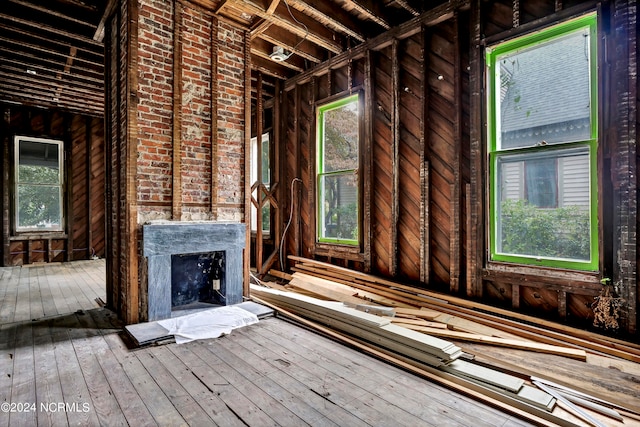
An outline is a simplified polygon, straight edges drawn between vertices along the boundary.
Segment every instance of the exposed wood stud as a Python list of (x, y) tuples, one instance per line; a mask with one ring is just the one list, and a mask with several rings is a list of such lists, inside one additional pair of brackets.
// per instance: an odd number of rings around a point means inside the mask
[(399, 157), (400, 135), (399, 75), (398, 40), (394, 39), (391, 46), (391, 81), (392, 103), (391, 110), (392, 156), (391, 163), (392, 179), (391, 224), (390, 238), (389, 259), (390, 272), (391, 276), (396, 276), (398, 272), (398, 232), (399, 210), (399, 186), (400, 164)]
[[(294, 244), (293, 251), (297, 256), (301, 256), (301, 248), (302, 242), (301, 233), (302, 221), (300, 221), (300, 204), (302, 192), (301, 189), (302, 186), (297, 186), (297, 191), (294, 189), (292, 193), (294, 199), (290, 200), (291, 210), (295, 206), (297, 211), (293, 215)], [(293, 179), (301, 177), (301, 162), (297, 161), (300, 157), (300, 147), (299, 134), (300, 108), (294, 108), (294, 121), (293, 123), (294, 127), (292, 137), (295, 149), (294, 156), (296, 168), (294, 177), (292, 177), (292, 182), (293, 184)], [(298, 84), (293, 88), (294, 92), (295, 106), (299, 106), (302, 99), (301, 90)]]
[[(308, 148), (309, 161), (306, 173), (309, 178), (307, 196), (310, 215), (314, 219), (318, 214), (316, 199), (317, 194), (316, 181), (316, 159), (317, 155), (316, 151), (315, 130), (317, 125), (316, 118), (317, 80), (314, 76), (309, 85), (309, 95), (308, 104), (310, 108), (310, 119), (307, 130), (307, 140), (305, 144)], [(318, 234), (317, 225), (317, 221), (313, 221), (306, 234), (307, 238), (306, 245), (312, 255), (316, 250), (316, 237)]]
[[(66, 185), (67, 197), (65, 201), (66, 222), (67, 236), (66, 251), (64, 259), (67, 263), (73, 260), (74, 252), (74, 242), (73, 235), (74, 227), (73, 204), (74, 196), (73, 185), (69, 185), (70, 179)], [(64, 149), (64, 155), (66, 158), (66, 166), (67, 174), (71, 174), (74, 169), (74, 165), (72, 152), (73, 144), (72, 137), (70, 129), (71, 125), (71, 119), (69, 115), (65, 113), (63, 120), (65, 146)], [(46, 126), (47, 132), (50, 132), (51, 127), (50, 123)]]
[(454, 136), (453, 146), (454, 150), (452, 167), (453, 169), (453, 182), (450, 189), (451, 203), (450, 221), (451, 221), (449, 257), (450, 291), (458, 293), (460, 285), (461, 241), (461, 170), (462, 122), (462, 106), (463, 102), (462, 85), (462, 69), (461, 62), (463, 54), (460, 41), (460, 20), (457, 14), (453, 17), (454, 39), (453, 41), (455, 58), (454, 61), (454, 84), (455, 116), (453, 119), (453, 128)]
[(218, 142), (219, 144), (218, 133), (218, 54), (219, 50), (218, 37), (218, 20), (214, 15), (211, 18), (211, 82), (211, 106), (210, 110), (211, 132), (211, 193), (210, 197), (211, 207), (211, 215), (213, 220), (218, 220), (218, 214)]
[(243, 43), (244, 57), (244, 196), (244, 222), (246, 226), (246, 231), (245, 246), (243, 264), (243, 296), (249, 297), (251, 246), (251, 181), (250, 183), (251, 169), (250, 155), (251, 149), (251, 57), (250, 50), (251, 40), (249, 31), (245, 31)]
[(518, 309), (520, 306), (520, 285), (519, 285), (515, 283), (512, 286), (512, 291), (511, 304), (513, 309)]
[[(255, 252), (255, 266), (259, 272), (262, 268), (263, 246), (262, 217), (262, 209), (264, 200), (263, 195), (263, 190), (264, 186), (262, 182), (262, 157), (263, 153), (262, 146), (263, 120), (263, 105), (262, 82), (262, 74), (258, 73), (256, 85), (256, 111), (255, 115), (256, 123), (255, 122), (257, 146), (256, 149), (257, 183), (251, 183), (251, 188), (256, 188), (256, 206), (251, 206), (251, 209), (256, 209), (256, 229)], [(250, 191), (248, 197), (252, 198), (252, 192)]]
[(178, 0), (174, 0), (173, 29), (173, 131), (172, 136), (173, 155), (172, 168), (172, 218), (175, 220), (181, 220), (182, 212), (182, 177), (181, 159), (182, 153), (181, 146), (182, 124), (182, 36), (182, 5)]
[(559, 291), (558, 294), (558, 314), (561, 320), (562, 319), (566, 319), (567, 315), (567, 292), (565, 291)]
[(430, 36), (426, 27), (421, 26), (421, 56), (422, 60), (421, 69), (421, 92), (423, 95), (423, 106), (421, 114), (420, 133), (420, 178), (421, 188), (420, 211), (420, 236), (421, 240), (420, 255), (420, 281), (423, 283), (428, 283), (430, 279), (430, 228), (429, 205), (430, 205), (429, 192), (430, 187), (429, 180), (429, 149), (428, 134), (426, 130), (427, 124), (428, 111), (430, 104), (429, 86), (427, 82), (428, 63), (429, 63), (427, 51), (429, 44)]
[(129, 63), (126, 84), (127, 103), (126, 156), (124, 160), (125, 174), (125, 234), (129, 240), (125, 243), (127, 265), (125, 266), (126, 276), (127, 295), (125, 319), (127, 323), (138, 323), (140, 314), (139, 304), (138, 257), (138, 240), (137, 195), (137, 143), (138, 139), (137, 116), (138, 60), (138, 4), (133, 2), (127, 2), (128, 32), (129, 37), (128, 52)]
[(562, 0), (555, 0), (555, 12), (558, 12), (562, 10), (563, 8), (563, 4)]
[(482, 112), (483, 107), (482, 94), (482, 78), (483, 74), (481, 56), (481, 15), (482, 5), (480, 0), (473, 0), (471, 4), (470, 25), (470, 59), (469, 63), (470, 73), (469, 84), (471, 93), (470, 106), (470, 209), (468, 213), (470, 217), (469, 240), (470, 244), (469, 251), (470, 257), (468, 265), (467, 278), (468, 283), (467, 290), (467, 296), (478, 298), (482, 296), (483, 287), (481, 273), (482, 260), (484, 251), (483, 244), (484, 240), (482, 227), (483, 209), (483, 169), (482, 165), (484, 150), (482, 144)]
[[(364, 105), (364, 152), (361, 154), (363, 158), (363, 171), (365, 177), (371, 177), (373, 168), (372, 160), (373, 110), (373, 100), (374, 74), (372, 70), (372, 53), (369, 49), (366, 53), (364, 67)], [(364, 179), (363, 188), (363, 240), (364, 272), (371, 272), (372, 259), (371, 258), (372, 230), (371, 209), (373, 202), (371, 183), (372, 179)]]
[(92, 194), (92, 177), (93, 173), (92, 168), (92, 159), (91, 157), (93, 149), (92, 121), (90, 117), (85, 117), (84, 123), (86, 128), (85, 131), (85, 168), (86, 166), (85, 175), (86, 183), (85, 183), (87, 191), (86, 196), (86, 214), (87, 218), (86, 223), (86, 236), (87, 234), (86, 245), (87, 251), (86, 258), (91, 259), (93, 243), (93, 229), (91, 220), (93, 217)]

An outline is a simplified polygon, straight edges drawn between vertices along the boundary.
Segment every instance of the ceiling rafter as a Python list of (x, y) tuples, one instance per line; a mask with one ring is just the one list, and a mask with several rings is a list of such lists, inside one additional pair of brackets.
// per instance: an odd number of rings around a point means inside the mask
[(279, 28), (275, 28), (271, 27), (258, 35), (258, 37), (271, 43), (274, 45), (278, 45), (313, 63), (320, 63), (325, 59), (325, 55), (322, 49), (318, 47), (318, 46), (307, 41), (300, 42), (299, 38), (294, 35)]
[[(19, 41), (0, 36), (0, 42), (11, 44), (17, 44), (20, 48), (24, 48), (37, 52), (45, 53), (54, 56), (62, 57), (66, 60), (69, 56), (69, 54), (62, 53), (54, 50), (43, 48), (37, 45), (29, 43), (23, 42), (20, 43)], [(101, 70), (104, 66), (102, 62), (98, 62), (92, 61), (82, 58), (76, 58), (77, 61), (87, 65), (93, 66), (97, 70)], [(69, 48), (73, 53), (74, 58), (77, 54), (78, 49), (74, 46), (70, 46)]]
[(34, 10), (53, 16), (64, 19), (70, 22), (85, 26), (91, 29), (95, 29), (96, 25), (90, 22), (75, 18), (63, 13), (52, 10), (49, 8), (32, 3), (27, 1), (21, 0), (6, 0), (6, 1)]
[(386, 30), (390, 30), (391, 26), (386, 18), (385, 18), (380, 5), (376, 0), (348, 0), (349, 5), (372, 21), (381, 26)]
[(0, 19), (6, 20), (54, 34), (63, 36), (73, 40), (85, 43), (88, 45), (102, 48), (103, 44), (88, 37), (76, 33), (72, 33), (52, 26), (16, 17), (2, 13), (0, 13)]
[(339, 53), (343, 51), (340, 38), (337, 34), (326, 27), (313, 20), (309, 17), (299, 12), (297, 17), (291, 17), (285, 7), (280, 4), (274, 14), (267, 14), (265, 9), (255, 3), (251, 0), (232, 0), (228, 4), (269, 21), (304, 39), (308, 40), (334, 53)]
[(359, 25), (343, 9), (336, 5), (325, 1), (311, 0), (284, 0), (292, 7), (308, 16), (315, 19), (324, 24), (361, 42), (365, 41), (365, 37), (362, 32), (358, 30)]

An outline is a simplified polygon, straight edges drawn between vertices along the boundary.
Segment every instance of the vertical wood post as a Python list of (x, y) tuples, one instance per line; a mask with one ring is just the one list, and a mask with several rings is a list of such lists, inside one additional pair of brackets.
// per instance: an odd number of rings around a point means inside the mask
[(454, 85), (455, 115), (453, 125), (454, 129), (454, 150), (453, 167), (454, 181), (451, 186), (450, 192), (451, 198), (451, 215), (450, 219), (451, 223), (450, 238), (450, 288), (451, 292), (457, 293), (459, 289), (461, 254), (461, 171), (462, 119), (462, 77), (460, 33), (459, 17), (456, 13), (454, 17), (454, 50), (455, 54), (454, 73)]
[(218, 217), (218, 124), (218, 53), (219, 49), (218, 40), (218, 20), (214, 15), (211, 18), (211, 92), (210, 118), (211, 124), (211, 192), (210, 197), (211, 207), (211, 216), (215, 221)]
[(140, 316), (139, 296), (138, 233), (137, 210), (137, 147), (138, 139), (137, 116), (138, 58), (138, 2), (128, 2), (128, 16), (129, 54), (126, 97), (127, 109), (127, 130), (125, 168), (126, 173), (125, 184), (125, 235), (127, 240), (124, 248), (127, 262), (125, 266), (127, 295), (125, 322), (130, 323), (138, 323)]
[(392, 174), (391, 228), (390, 235), (390, 244), (389, 257), (390, 275), (395, 277), (398, 273), (398, 232), (399, 210), (399, 176), (400, 172), (399, 159), (400, 132), (399, 101), (399, 79), (398, 40), (394, 38), (391, 47), (391, 59), (392, 65), (391, 76), (392, 82), (391, 86), (392, 96), (391, 116), (392, 152), (391, 166)]
[(86, 255), (87, 259), (91, 259), (93, 243), (92, 222), (93, 215), (92, 202), (91, 204), (93, 191), (92, 182), (92, 160), (91, 156), (93, 144), (92, 121), (90, 117), (85, 117), (85, 124), (86, 128), (85, 133), (85, 163), (86, 169), (85, 171), (86, 175), (85, 177), (86, 181), (85, 185), (87, 190), (86, 197), (86, 241), (87, 253)]
[[(257, 271), (261, 271), (262, 267), (263, 247), (262, 214), (263, 203), (264, 201), (263, 195), (264, 185), (262, 181), (262, 144), (263, 122), (263, 108), (262, 89), (263, 91), (262, 73), (258, 71), (256, 87), (256, 108), (255, 112), (257, 145), (256, 149), (257, 169), (257, 181), (251, 184), (251, 188), (256, 185), (256, 229), (255, 252), (255, 267)], [(251, 155), (249, 150), (245, 155)], [(252, 197), (251, 190), (249, 196)]]
[(173, 133), (172, 190), (172, 218), (175, 220), (180, 220), (182, 215), (182, 190), (181, 167), (181, 143), (182, 121), (182, 48), (181, 37), (182, 5), (178, 0), (174, 0), (173, 31)]
[(363, 160), (363, 173), (361, 177), (363, 184), (363, 241), (364, 271), (370, 273), (372, 264), (371, 253), (372, 228), (371, 221), (371, 206), (373, 202), (371, 185), (372, 179), (372, 155), (373, 121), (373, 79), (371, 50), (367, 50), (365, 58), (364, 71), (364, 136), (363, 153), (361, 153)]
[(421, 91), (423, 98), (423, 106), (421, 114), (420, 147), (420, 162), (421, 166), (420, 173), (421, 190), (420, 213), (420, 237), (421, 241), (420, 256), (420, 281), (425, 284), (429, 282), (430, 278), (430, 192), (429, 165), (429, 141), (427, 129), (428, 124), (427, 121), (430, 102), (430, 92), (428, 83), (429, 61), (429, 53), (430, 37), (426, 27), (422, 26), (421, 33), (421, 41), (422, 45), (421, 50), (422, 59), (421, 72)]
[(470, 108), (470, 209), (467, 213), (470, 217), (469, 240), (469, 253), (467, 277), (468, 284), (467, 289), (467, 296), (477, 298), (481, 297), (483, 289), (481, 271), (484, 251), (483, 214), (484, 180), (483, 173), (483, 162), (484, 158), (482, 114), (483, 103), (482, 94), (482, 83), (483, 69), (481, 55), (482, 51), (481, 40), (481, 13), (482, 5), (480, 0), (471, 0), (470, 37)]
[(243, 267), (243, 296), (248, 297), (250, 293), (249, 287), (250, 283), (251, 229), (251, 194), (250, 171), (251, 123), (251, 61), (250, 48), (251, 40), (249, 31), (244, 31), (244, 125), (244, 220), (246, 228), (245, 248), (244, 252)]

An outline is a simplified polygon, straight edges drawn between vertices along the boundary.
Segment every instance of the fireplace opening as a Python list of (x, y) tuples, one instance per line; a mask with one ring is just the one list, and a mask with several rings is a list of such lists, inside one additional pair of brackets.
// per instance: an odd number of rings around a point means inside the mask
[(202, 303), (220, 305), (226, 305), (225, 287), (225, 251), (215, 251), (206, 253), (175, 254), (171, 256), (171, 303), (172, 311), (178, 310), (197, 303)]

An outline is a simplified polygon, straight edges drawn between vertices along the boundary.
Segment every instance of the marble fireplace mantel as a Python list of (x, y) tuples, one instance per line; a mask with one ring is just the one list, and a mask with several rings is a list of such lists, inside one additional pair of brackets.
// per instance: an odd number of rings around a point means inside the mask
[(148, 321), (170, 318), (172, 305), (171, 298), (171, 259), (173, 255), (206, 253), (224, 251), (225, 255), (225, 279), (221, 291), (225, 296), (225, 304), (230, 305), (242, 302), (243, 279), (243, 251), (246, 239), (246, 225), (241, 223), (219, 222), (203, 222), (159, 221), (142, 225), (142, 248), (143, 256), (147, 258), (148, 310)]

